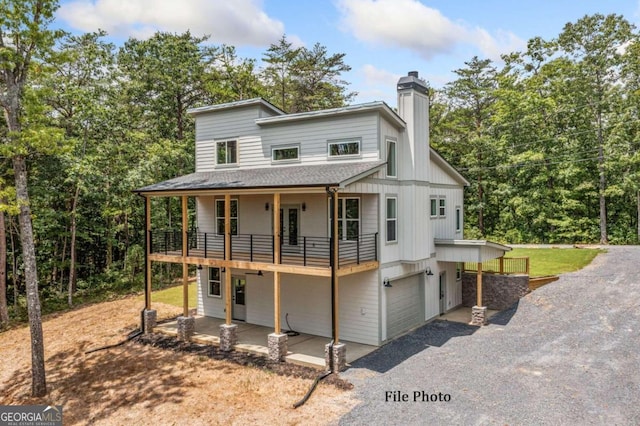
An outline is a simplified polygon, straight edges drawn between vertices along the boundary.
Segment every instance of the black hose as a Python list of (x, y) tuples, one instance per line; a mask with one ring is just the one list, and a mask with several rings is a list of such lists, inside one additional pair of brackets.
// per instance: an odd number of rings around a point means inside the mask
[(88, 354), (102, 350), (109, 349), (120, 346), (140, 335), (143, 334), (143, 330), (136, 330), (136, 331), (129, 334), (126, 339), (118, 343), (101, 347), (89, 350), (84, 353)]
[(289, 329), (290, 330), (286, 330), (285, 333), (288, 336), (298, 336), (300, 333), (292, 329), (288, 321), (288, 313), (286, 313), (285, 318), (286, 323)]
[(294, 410), (295, 409), (305, 404), (315, 389), (318, 383), (332, 373), (331, 371), (327, 371), (316, 377), (312, 385), (304, 397), (299, 401), (294, 404), (293, 405)]

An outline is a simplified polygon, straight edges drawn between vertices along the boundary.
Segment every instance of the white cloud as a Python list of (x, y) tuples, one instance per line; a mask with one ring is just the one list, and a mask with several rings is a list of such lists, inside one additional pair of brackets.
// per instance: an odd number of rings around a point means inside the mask
[(393, 73), (382, 69), (377, 68), (373, 65), (369, 64), (365, 64), (361, 69), (361, 73), (363, 77), (363, 83), (367, 85), (373, 86), (394, 87), (402, 75)]
[(500, 31), (497, 38), (482, 28), (472, 28), (462, 22), (455, 22), (443, 15), (436, 9), (428, 7), (416, 0), (339, 0), (338, 6), (342, 14), (342, 27), (353, 34), (359, 39), (374, 44), (379, 44), (390, 47), (400, 47), (414, 51), (427, 60), (438, 54), (451, 53), (460, 43), (474, 46), (481, 51), (483, 55), (492, 59), (499, 59), (500, 54), (526, 46), (514, 33)]
[(73, 0), (62, 5), (58, 11), (58, 18), (67, 23), (70, 27), (83, 31), (94, 31), (100, 28), (106, 30), (110, 35), (119, 36), (149, 37), (156, 31), (163, 31), (180, 33), (189, 30), (196, 36), (211, 35), (210, 42), (237, 45), (265, 46), (277, 41), (284, 32), (284, 25), (281, 21), (271, 18), (262, 10), (259, 0), (240, 0), (226, 1), (192, 0)]

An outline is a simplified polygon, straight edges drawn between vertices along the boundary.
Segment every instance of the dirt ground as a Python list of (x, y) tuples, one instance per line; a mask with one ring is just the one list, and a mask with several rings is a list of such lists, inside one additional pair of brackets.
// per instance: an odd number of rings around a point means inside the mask
[[(129, 423), (138, 425), (291, 424), (331, 424), (357, 404), (351, 393), (330, 384), (321, 383), (305, 406), (293, 410), (292, 404), (302, 398), (313, 380), (280, 375), (261, 369), (213, 359), (197, 354), (188, 354), (133, 342), (111, 349), (85, 354), (87, 350), (121, 341), (126, 334), (137, 327), (142, 303), (138, 296), (94, 305), (45, 318), (43, 322), (48, 395), (41, 399), (31, 398), (30, 351), (29, 331), (26, 326), (0, 333), (0, 405), (23, 404), (62, 405), (64, 425), (121, 425)], [(159, 318), (167, 318), (180, 314), (180, 308), (155, 303)]]

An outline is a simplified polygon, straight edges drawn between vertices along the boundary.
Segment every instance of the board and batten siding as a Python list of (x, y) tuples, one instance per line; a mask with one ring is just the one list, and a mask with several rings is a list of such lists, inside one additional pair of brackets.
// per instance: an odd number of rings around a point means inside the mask
[(446, 274), (446, 301), (445, 303), (447, 311), (457, 307), (462, 304), (462, 281), (456, 279), (456, 262), (436, 262), (436, 266), (432, 270), (434, 275), (430, 278), (439, 283), (439, 279), (440, 273), (445, 272)]
[[(438, 215), (434, 217), (430, 217), (430, 204), (427, 211), (432, 228), (433, 237), (437, 239), (463, 239), (463, 221), (464, 217), (463, 204), (463, 191), (461, 187), (434, 185), (431, 190), (431, 196), (437, 199), (444, 198), (446, 201), (445, 207), (446, 211), (444, 217)], [(461, 224), (460, 231), (456, 231), (456, 208), (460, 207), (460, 218)], [(439, 207), (437, 203), (438, 214), (439, 213)], [(431, 200), (427, 200), (429, 204)]]

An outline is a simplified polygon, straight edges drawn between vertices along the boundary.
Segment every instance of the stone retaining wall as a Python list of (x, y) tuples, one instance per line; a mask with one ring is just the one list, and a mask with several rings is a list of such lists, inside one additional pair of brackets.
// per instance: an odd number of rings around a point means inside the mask
[[(508, 308), (522, 297), (530, 292), (529, 287), (529, 275), (504, 275), (483, 273), (482, 286), (482, 291), (483, 305), (492, 310), (502, 310)], [(462, 282), (462, 304), (466, 307), (474, 307), (477, 303), (476, 289), (477, 283), (477, 275), (474, 273), (463, 273)]]

